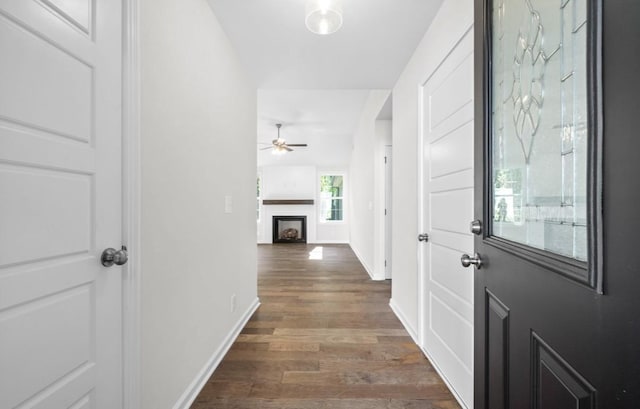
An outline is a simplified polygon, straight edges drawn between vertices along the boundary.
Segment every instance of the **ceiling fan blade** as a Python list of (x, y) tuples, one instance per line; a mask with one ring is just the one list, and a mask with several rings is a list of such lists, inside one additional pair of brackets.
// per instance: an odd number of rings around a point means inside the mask
[(258, 149), (261, 150), (269, 150), (274, 148), (271, 146), (267, 147)]
[(283, 145), (282, 148), (290, 152), (294, 150), (285, 145)]
[(291, 144), (287, 143), (286, 145), (288, 146), (299, 147), (306, 147), (309, 145), (305, 144)]

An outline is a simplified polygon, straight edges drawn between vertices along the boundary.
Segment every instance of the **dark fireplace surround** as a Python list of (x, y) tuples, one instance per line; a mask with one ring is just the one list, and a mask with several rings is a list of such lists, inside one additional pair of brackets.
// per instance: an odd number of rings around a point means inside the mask
[(273, 243), (307, 243), (306, 228), (306, 216), (273, 216), (272, 223), (272, 229), (273, 233), (272, 238)]

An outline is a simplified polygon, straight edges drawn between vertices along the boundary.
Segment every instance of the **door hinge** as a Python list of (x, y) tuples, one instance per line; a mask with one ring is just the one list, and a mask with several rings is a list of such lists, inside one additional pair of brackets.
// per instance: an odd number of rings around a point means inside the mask
[(384, 163), (387, 164), (387, 158), (385, 155), (384, 159)]
[(387, 267), (387, 260), (384, 261), (384, 266)]
[(387, 209), (384, 209), (384, 214), (386, 217), (387, 213)]

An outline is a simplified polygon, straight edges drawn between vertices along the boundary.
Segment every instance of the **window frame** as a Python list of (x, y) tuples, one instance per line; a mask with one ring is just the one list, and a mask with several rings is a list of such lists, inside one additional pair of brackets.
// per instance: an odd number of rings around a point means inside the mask
[[(587, 150), (587, 247), (588, 261), (582, 261), (493, 235), (493, 227), (491, 222), (482, 234), (483, 243), (538, 265), (595, 290), (600, 294), (604, 293), (603, 274), (604, 264), (602, 206), (602, 168), (603, 137), (602, 122), (602, 88), (601, 8), (598, 1), (586, 3), (588, 16), (586, 54), (587, 84), (587, 118), (588, 123)], [(483, 101), (479, 117), (482, 121), (484, 148), (482, 155), (483, 175), (475, 180), (483, 188), (482, 207), (478, 210), (485, 220), (492, 220), (494, 204), (492, 199), (493, 179), (492, 165), (493, 159), (491, 150), (493, 134), (492, 106), (491, 99), (494, 76), (491, 62), (493, 50), (492, 36), (493, 24), (490, 1), (481, 12), (488, 23), (482, 32), (481, 39), (476, 38), (476, 42), (480, 41), (483, 45), (481, 70), (476, 73), (476, 81), (482, 85)]]
[[(344, 171), (320, 171), (317, 175), (316, 180), (317, 186), (316, 190), (317, 198), (317, 202), (316, 209), (318, 222), (322, 224), (343, 224), (347, 222), (347, 212), (348, 182), (347, 173)], [(321, 178), (325, 176), (341, 176), (343, 181), (342, 192), (342, 196), (336, 197), (332, 197), (331, 200), (339, 199), (342, 200), (342, 220), (328, 220), (322, 217), (322, 212), (321, 212), (323, 197), (322, 199), (321, 182)]]

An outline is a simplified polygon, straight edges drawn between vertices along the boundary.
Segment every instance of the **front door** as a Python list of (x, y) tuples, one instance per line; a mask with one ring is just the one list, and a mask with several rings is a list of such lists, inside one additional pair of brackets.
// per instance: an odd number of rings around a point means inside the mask
[(0, 408), (75, 408), (115, 409), (122, 406), (121, 267), (102, 267), (100, 258), (103, 248), (121, 245), (121, 1), (0, 0)]
[(476, 254), (465, 256), (465, 265), (475, 265), (475, 407), (479, 409), (639, 408), (640, 402), (640, 274), (635, 257), (640, 226), (637, 204), (640, 199), (640, 172), (638, 127), (640, 55), (636, 52), (640, 38), (640, 1), (556, 0), (476, 0), (476, 218), (482, 223), (475, 240)]

